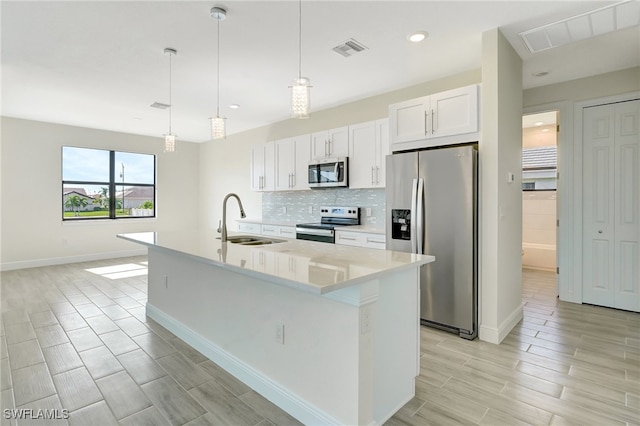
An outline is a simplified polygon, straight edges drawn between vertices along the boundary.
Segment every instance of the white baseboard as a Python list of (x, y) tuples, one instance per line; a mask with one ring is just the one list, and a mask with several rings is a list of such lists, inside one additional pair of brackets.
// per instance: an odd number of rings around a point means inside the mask
[(497, 327), (498, 328), (484, 325), (480, 325), (479, 330), (479, 336), (480, 340), (496, 344), (500, 344), (502, 341), (510, 332), (523, 318), (523, 309), (524, 303), (522, 303)]
[(147, 254), (147, 248), (140, 248), (140, 249), (112, 252), (99, 253), (76, 256), (63, 257), (40, 259), (12, 262), (0, 263), (0, 271), (4, 271), (40, 267), (65, 264), (76, 263), (99, 260), (126, 257), (145, 255)]
[(339, 421), (269, 378), (241, 360), (226, 352), (222, 348), (200, 335), (172, 317), (147, 302), (146, 309), (147, 315), (213, 361), (235, 377), (298, 420), (305, 424), (314, 425), (341, 425)]

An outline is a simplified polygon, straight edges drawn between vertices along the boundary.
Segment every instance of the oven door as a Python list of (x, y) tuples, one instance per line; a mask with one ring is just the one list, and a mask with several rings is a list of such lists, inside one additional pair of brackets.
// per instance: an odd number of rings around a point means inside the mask
[(300, 227), (296, 227), (296, 238), (302, 240), (315, 241), (319, 242), (334, 243), (335, 241), (335, 235), (334, 230), (330, 229), (315, 229)]

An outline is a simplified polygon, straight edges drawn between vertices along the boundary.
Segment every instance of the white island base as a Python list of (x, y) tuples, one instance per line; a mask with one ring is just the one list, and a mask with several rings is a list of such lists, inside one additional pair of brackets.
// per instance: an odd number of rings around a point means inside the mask
[(324, 293), (309, 291), (276, 282), (274, 277), (248, 270), (238, 271), (233, 267), (147, 243), (149, 247), (149, 266), (147, 315), (169, 330), (253, 389), (303, 423), (313, 425), (381, 425), (415, 395), (415, 378), (419, 373), (419, 265), (425, 263), (425, 258), (383, 273), (373, 273), (371, 280), (362, 275), (355, 284), (346, 283), (341, 288)]

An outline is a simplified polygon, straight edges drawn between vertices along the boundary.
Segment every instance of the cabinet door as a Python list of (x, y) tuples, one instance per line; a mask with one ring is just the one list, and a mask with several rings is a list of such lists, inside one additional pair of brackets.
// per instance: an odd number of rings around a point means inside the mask
[(315, 159), (329, 157), (345, 157), (349, 155), (349, 130), (348, 126), (345, 126), (325, 131), (316, 132), (311, 134), (311, 139), (312, 157)]
[(469, 133), (478, 131), (478, 85), (472, 85), (432, 95), (430, 103), (431, 110), (430, 112), (431, 116), (430, 137), (441, 137), (453, 135)]
[(327, 157), (329, 156), (329, 131), (319, 131), (311, 134), (311, 153), (313, 158), (315, 159)]
[(287, 138), (275, 142), (275, 190), (291, 190), (293, 183), (293, 176), (295, 168), (295, 161), (294, 157), (295, 151), (293, 138)]
[(261, 191), (263, 187), (264, 173), (264, 167), (265, 153), (264, 144), (259, 144), (261, 145), (254, 146), (251, 151), (251, 190), (256, 191)]
[(329, 130), (328, 134), (329, 146), (329, 157), (345, 157), (349, 156), (349, 126), (345, 126), (343, 127), (337, 128)]
[(311, 135), (307, 134), (305, 135), (297, 136), (293, 138), (294, 142), (294, 167), (292, 181), (292, 189), (299, 190), (309, 189), (308, 182), (308, 165), (311, 159)]
[(265, 144), (264, 149), (264, 168), (263, 191), (273, 191), (275, 188), (275, 143), (276, 142), (272, 141)]
[(368, 188), (376, 186), (376, 178), (377, 166), (376, 151), (380, 150), (375, 148), (377, 144), (376, 135), (376, 121), (372, 121), (349, 126), (349, 150), (350, 154), (349, 161), (349, 188)]
[(376, 153), (375, 186), (378, 187), (386, 187), (386, 156), (390, 154), (390, 142), (389, 119), (381, 119), (375, 121), (376, 133)]
[(389, 106), (389, 110), (391, 142), (396, 143), (425, 139), (428, 133), (427, 124), (427, 111), (429, 111), (429, 97), (425, 96), (395, 104)]
[(239, 222), (238, 225), (238, 232), (254, 234), (261, 234), (261, 225), (256, 223)]

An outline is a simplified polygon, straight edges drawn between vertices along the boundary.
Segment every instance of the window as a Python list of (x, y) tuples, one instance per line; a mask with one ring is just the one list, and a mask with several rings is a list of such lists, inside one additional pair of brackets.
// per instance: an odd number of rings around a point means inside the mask
[(103, 219), (155, 217), (155, 155), (72, 147), (64, 146), (62, 150), (62, 215), (64, 220)]
[(522, 164), (523, 168), (522, 175), (522, 190), (527, 191), (547, 191), (551, 190), (555, 191), (557, 187), (557, 146), (541, 146), (535, 147), (523, 148), (522, 155)]

